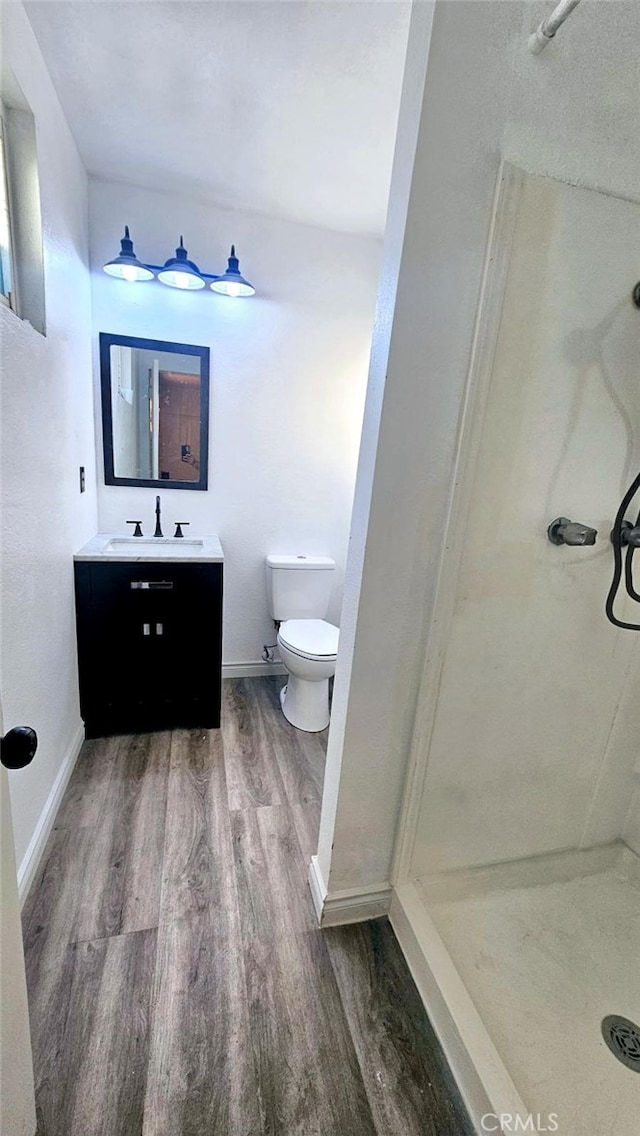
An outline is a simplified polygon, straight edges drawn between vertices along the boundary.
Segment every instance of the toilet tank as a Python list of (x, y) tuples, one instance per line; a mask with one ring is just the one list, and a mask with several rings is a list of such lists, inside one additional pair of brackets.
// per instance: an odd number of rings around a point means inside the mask
[(333, 584), (334, 560), (327, 557), (316, 557), (297, 555), (272, 555), (267, 557), (266, 566), (268, 603), (270, 612), (274, 620), (282, 621), (290, 619), (322, 619), (326, 615)]

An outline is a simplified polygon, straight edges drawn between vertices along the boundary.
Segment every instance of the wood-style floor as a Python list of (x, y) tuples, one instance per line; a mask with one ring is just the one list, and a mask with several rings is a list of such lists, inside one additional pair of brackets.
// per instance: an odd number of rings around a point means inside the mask
[(472, 1129), (387, 920), (319, 932), (307, 886), (307, 865), (316, 845), (326, 738), (294, 730), (283, 718), (278, 703), (279, 678), (225, 681), (222, 729), (108, 738), (86, 743), (70, 782), (39, 873), (26, 904), (23, 921), (37, 1092), (38, 1136), (461, 1136)]

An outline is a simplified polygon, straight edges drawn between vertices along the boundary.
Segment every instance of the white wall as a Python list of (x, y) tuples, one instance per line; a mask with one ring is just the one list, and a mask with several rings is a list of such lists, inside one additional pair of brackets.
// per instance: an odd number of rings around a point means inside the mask
[[(640, 464), (639, 314), (630, 293), (640, 271), (636, 249), (640, 244), (640, 205), (549, 179), (527, 177), (520, 192), (498, 339), (486, 405), (478, 461), (468, 475), (472, 481), (455, 601), (441, 677), (413, 867), (416, 874), (476, 866), (611, 841), (621, 836), (640, 735), (640, 704), (628, 675), (635, 657), (640, 661), (640, 636), (612, 627), (603, 612), (614, 563), (608, 535), (620, 500)], [(599, 529), (593, 548), (555, 548), (546, 538), (546, 527), (563, 514)], [(633, 619), (632, 603), (618, 606), (619, 617)]]
[[(6, 309), (0, 308), (2, 383), (2, 694), (5, 730), (17, 724), (31, 724), (39, 735), (39, 751), (31, 767), (10, 775), (17, 859), (20, 866), (57, 775), (79, 741), (80, 722), (77, 687), (72, 553), (96, 531), (97, 515), (94, 482), (93, 402), (87, 233), (87, 178), (21, 4), (2, 4), (5, 61), (11, 68), (36, 118), (44, 249), (47, 326), (46, 339)], [(86, 467), (87, 493), (79, 494), (79, 465)]]
[[(347, 809), (355, 840), (346, 837), (345, 846), (363, 864), (372, 864), (372, 880), (384, 879), (393, 825), (389, 818), (395, 807), (393, 795), (385, 800), (389, 791), (388, 730), (393, 725), (388, 700), (394, 696), (389, 680), (396, 664), (394, 639), (386, 635), (383, 647), (380, 642), (380, 628), (395, 629), (388, 617), (388, 605), (405, 601), (391, 589), (368, 628), (359, 618), (365, 560), (369, 557), (368, 528), (393, 321), (430, 40), (433, 4), (420, 2), (413, 5), (401, 101), (377, 301), (342, 607), (340, 644), (333, 694), (318, 851), (318, 865), (324, 884), (328, 882), (339, 801)], [(370, 636), (378, 636), (370, 656)], [(391, 557), (394, 552), (390, 544), (385, 553)], [(345, 867), (350, 878), (352, 861)], [(382, 700), (377, 707), (374, 692)], [(367, 828), (367, 815), (371, 814), (371, 825)]]
[[(418, 691), (425, 624), (433, 601), (441, 541), (449, 494), (449, 478), (490, 211), (501, 127), (492, 110), (502, 68), (512, 5), (503, 5), (506, 23), (495, 19), (480, 65), (476, 59), (475, 37), (485, 25), (487, 4), (436, 4), (395, 308), (387, 312), (380, 334), (392, 327), (365, 551), (335, 824), (329, 825), (323, 815), (318, 860), (330, 891), (381, 884), (388, 880)], [(450, 46), (456, 44), (456, 70), (451, 69)], [(465, 32), (458, 37), (457, 10)]]
[[(161, 490), (165, 531), (171, 533), (174, 519), (190, 520), (189, 536), (218, 531), (226, 554), (223, 661), (231, 663), (259, 662), (263, 644), (275, 641), (266, 605), (264, 559), (267, 553), (315, 553), (333, 556), (339, 565), (330, 616), (338, 621), (365, 389), (380, 253), (379, 242), (296, 224), (217, 209), (202, 202), (114, 183), (90, 182), (90, 212), (94, 345), (101, 331), (205, 345), (211, 348), (210, 466), (208, 492)], [(152, 283), (133, 286), (109, 278), (100, 267), (115, 254), (124, 225), (130, 226), (137, 254), (149, 263), (163, 263), (183, 233), (190, 256), (206, 271), (222, 271), (233, 240), (241, 260), (241, 269), (258, 290), (255, 298), (235, 301), (216, 296), (209, 290), (187, 294)], [(103, 486), (100, 422), (96, 419), (99, 451), (99, 528), (122, 531), (127, 518), (143, 517), (146, 531), (152, 531), (155, 490)]]
[(388, 878), (417, 705), (419, 678), (433, 612), (451, 485), (457, 430), (462, 407), (495, 183), (502, 155), (532, 168), (635, 196), (640, 174), (631, 122), (636, 121), (637, 59), (640, 11), (635, 3), (583, 4), (541, 58), (527, 53), (526, 38), (548, 5), (444, 0), (436, 4), (380, 428), (357, 623), (356, 646), (344, 732), (344, 753), (333, 762), (332, 782), (339, 782), (338, 806), (325, 795), (318, 862), (331, 890), (381, 884)]
[(137, 373), (134, 380), (132, 373), (132, 353), (129, 348), (112, 345), (110, 349), (111, 371), (111, 407), (113, 434), (113, 467), (118, 476), (136, 476), (139, 450), (137, 424)]

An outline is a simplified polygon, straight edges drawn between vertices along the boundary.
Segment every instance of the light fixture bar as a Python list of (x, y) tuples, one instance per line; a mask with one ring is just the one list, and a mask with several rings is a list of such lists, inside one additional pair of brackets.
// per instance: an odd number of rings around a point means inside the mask
[(103, 269), (108, 275), (133, 283), (155, 279), (166, 286), (188, 291), (203, 289), (207, 283), (214, 292), (234, 298), (255, 295), (255, 287), (241, 275), (234, 244), (224, 274), (214, 274), (203, 271), (189, 258), (182, 236), (173, 256), (162, 265), (145, 264), (136, 258), (128, 226), (125, 226), (125, 235), (121, 241), (120, 255), (104, 265)]

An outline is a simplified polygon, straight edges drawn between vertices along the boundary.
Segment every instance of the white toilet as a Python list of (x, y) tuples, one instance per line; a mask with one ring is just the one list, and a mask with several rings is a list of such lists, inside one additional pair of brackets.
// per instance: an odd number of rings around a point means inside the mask
[(340, 629), (324, 620), (332, 590), (335, 562), (327, 557), (289, 556), (274, 555), (267, 557), (267, 590), (270, 613), (280, 624), (277, 640), (280, 656), (290, 676), (280, 695), (283, 713), (291, 724), (304, 731), (315, 732), (325, 729), (329, 723), (329, 679), (335, 672)]

